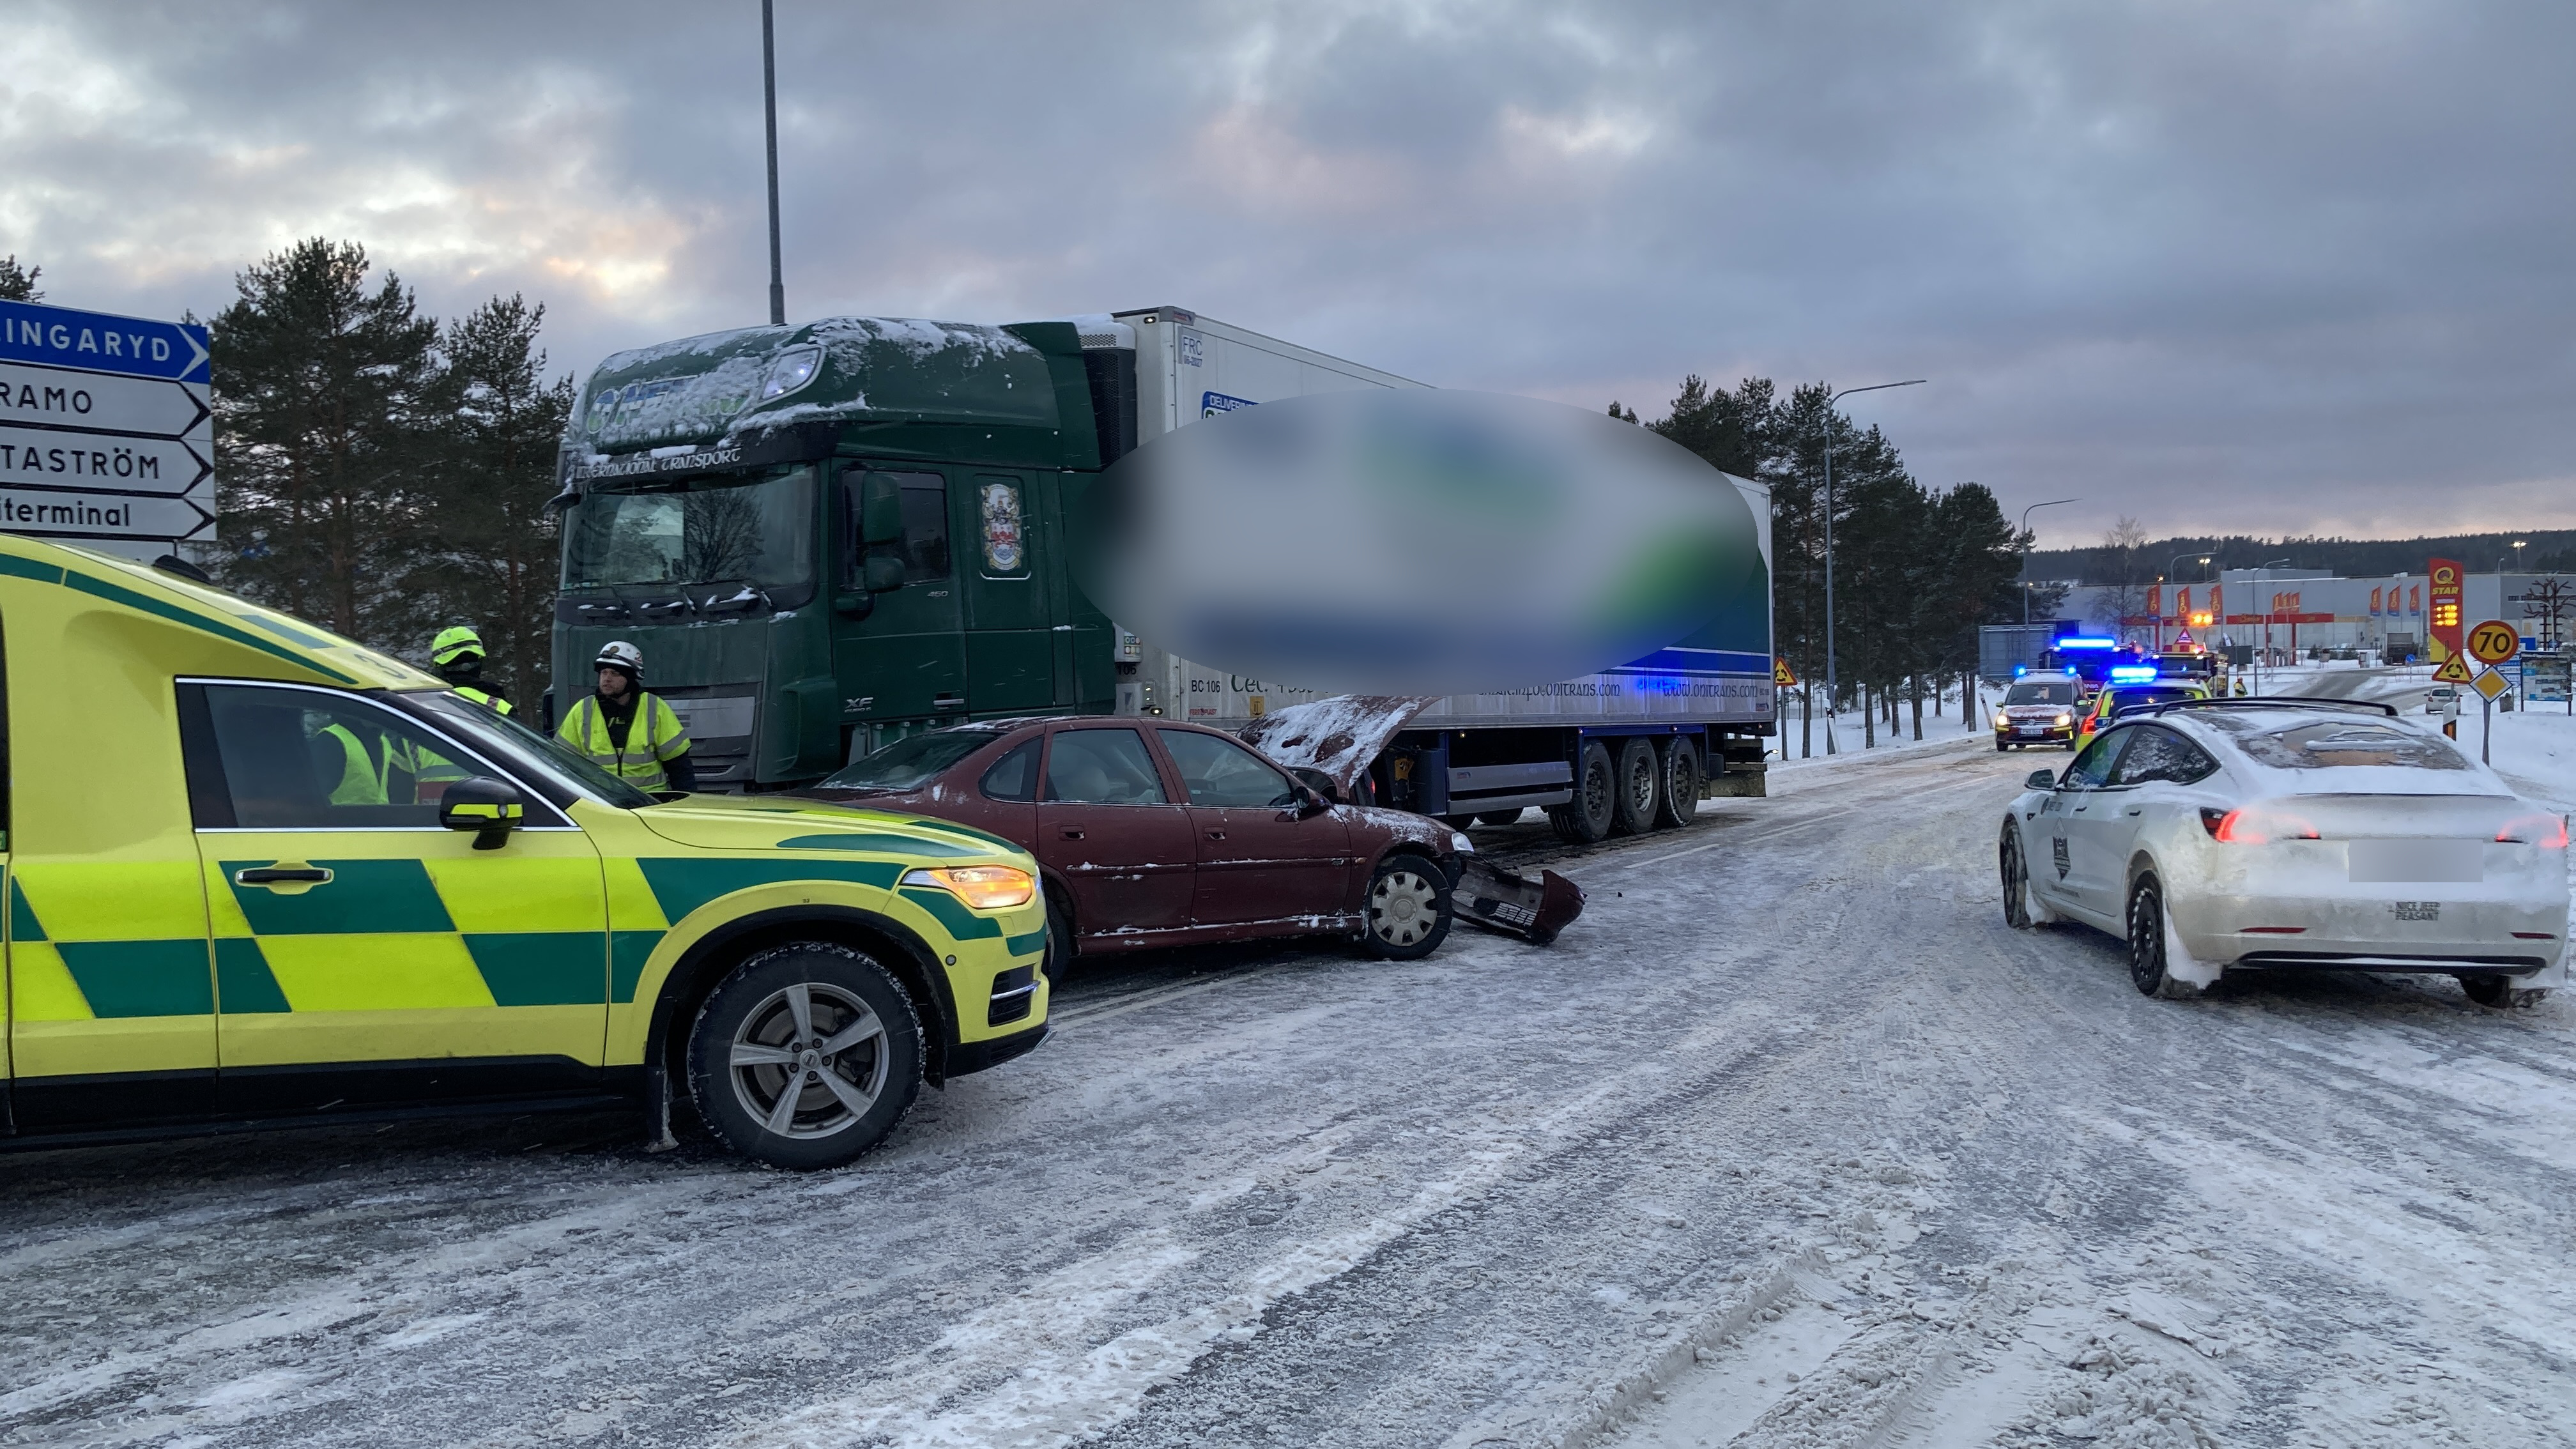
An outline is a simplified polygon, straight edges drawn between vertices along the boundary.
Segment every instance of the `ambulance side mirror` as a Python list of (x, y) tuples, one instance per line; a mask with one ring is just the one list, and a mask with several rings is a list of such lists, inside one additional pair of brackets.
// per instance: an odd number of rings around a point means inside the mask
[(483, 850), (499, 849), (505, 844), (510, 831), (524, 821), (524, 799), (515, 787), (488, 777), (470, 777), (447, 784), (440, 801), (440, 823), (448, 829), (475, 832), (474, 849)]

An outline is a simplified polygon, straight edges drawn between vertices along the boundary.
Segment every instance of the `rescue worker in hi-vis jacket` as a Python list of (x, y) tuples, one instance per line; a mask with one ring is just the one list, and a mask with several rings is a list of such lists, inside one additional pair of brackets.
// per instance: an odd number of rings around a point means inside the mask
[(604, 769), (642, 790), (695, 790), (696, 782), (688, 732), (669, 703), (642, 689), (643, 663), (640, 651), (629, 642), (614, 641), (604, 646), (594, 662), (597, 672), (597, 691), (575, 703), (558, 730), (560, 738)]
[(475, 629), (461, 625), (444, 629), (434, 638), (431, 657), (437, 672), (459, 695), (503, 715), (512, 714), (513, 708), (502, 688), (484, 679), (482, 672), (486, 659), (486, 648)]

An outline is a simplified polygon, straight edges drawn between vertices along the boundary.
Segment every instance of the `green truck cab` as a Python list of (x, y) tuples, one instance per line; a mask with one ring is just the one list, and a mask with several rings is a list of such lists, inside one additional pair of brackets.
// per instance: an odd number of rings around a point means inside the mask
[(1071, 583), (1061, 557), (1067, 505), (1122, 444), (1094, 422), (1119, 415), (1119, 373), (1065, 321), (991, 327), (863, 317), (713, 334), (611, 356), (590, 377), (563, 446), (564, 571), (553, 642), (554, 709), (564, 709), (588, 687), (588, 662), (606, 641), (625, 638), (644, 650), (647, 687), (668, 700), (690, 726), (702, 787), (752, 791), (812, 780), (893, 738), (974, 717), (1110, 710), (1116, 694), (1111, 625)]

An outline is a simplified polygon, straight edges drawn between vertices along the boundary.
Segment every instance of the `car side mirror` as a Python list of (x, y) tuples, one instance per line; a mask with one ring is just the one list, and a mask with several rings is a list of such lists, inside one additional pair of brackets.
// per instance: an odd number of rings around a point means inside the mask
[(1289, 772), (1295, 779), (1328, 805), (1344, 803), (1339, 788), (1330, 776), (1319, 770), (1311, 767), (1292, 767)]
[(2035, 790), (2054, 790), (2058, 783), (2055, 771), (2043, 768), (2033, 772), (2025, 779), (2025, 788)]
[(440, 823), (448, 829), (475, 832), (474, 848), (481, 851), (502, 848), (511, 830), (524, 821), (524, 802), (517, 788), (493, 778), (476, 776), (447, 784), (440, 798)]
[(862, 581), (866, 590), (872, 593), (892, 591), (903, 587), (905, 569), (903, 561), (899, 558), (875, 556), (864, 560)]
[(900, 481), (893, 475), (872, 473), (863, 476), (861, 487), (861, 542), (869, 544), (888, 544), (900, 541), (904, 533)]

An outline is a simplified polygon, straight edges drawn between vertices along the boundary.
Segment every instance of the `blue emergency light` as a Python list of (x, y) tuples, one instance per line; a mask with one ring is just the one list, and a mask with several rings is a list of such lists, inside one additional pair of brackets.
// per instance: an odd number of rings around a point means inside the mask
[(2117, 647), (2117, 641), (2107, 637), (2070, 636), (2055, 640), (2055, 647), (2060, 650), (2110, 650)]
[(2016, 678), (2026, 675), (2028, 672), (2028, 666), (2024, 665), (2016, 665), (2013, 672)]
[(2142, 665), (2113, 666), (2108, 672), (2113, 683), (2136, 683), (2151, 682), (2157, 678), (2159, 672), (2157, 667)]

